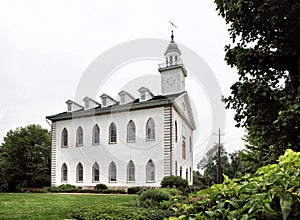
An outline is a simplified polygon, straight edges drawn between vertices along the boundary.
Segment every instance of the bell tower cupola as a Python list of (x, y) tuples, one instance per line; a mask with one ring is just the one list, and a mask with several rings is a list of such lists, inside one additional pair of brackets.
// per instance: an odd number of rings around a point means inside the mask
[(174, 40), (173, 30), (172, 29), (171, 40), (164, 54), (165, 56), (165, 63), (159, 64), (159, 68), (158, 69), (161, 74), (161, 83), (162, 95), (165, 95), (179, 93), (185, 91), (185, 78), (187, 74), (186, 70), (182, 62), (181, 56), (181, 52)]

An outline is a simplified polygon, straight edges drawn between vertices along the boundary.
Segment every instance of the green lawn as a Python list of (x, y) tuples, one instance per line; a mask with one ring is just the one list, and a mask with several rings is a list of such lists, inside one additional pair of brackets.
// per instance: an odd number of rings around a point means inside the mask
[(87, 206), (95, 205), (103, 203), (122, 203), (124, 204), (134, 202), (136, 198), (135, 196), (125, 195), (111, 195), (71, 194), (61, 194), (39, 193), (0, 193), (0, 219), (31, 219), (29, 220), (38, 219), (48, 220), (63, 219), (70, 219), (68, 214), (73, 210), (80, 207)]

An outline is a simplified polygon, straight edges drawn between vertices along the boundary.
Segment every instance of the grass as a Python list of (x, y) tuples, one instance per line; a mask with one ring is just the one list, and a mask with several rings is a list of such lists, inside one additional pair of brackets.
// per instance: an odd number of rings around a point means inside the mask
[(75, 209), (83, 206), (100, 205), (104, 203), (125, 204), (130, 203), (135, 201), (136, 197), (129, 195), (112, 195), (70, 194), (61, 194), (39, 193), (0, 193), (0, 219), (20, 219), (24, 220), (28, 219), (33, 220), (41, 219), (45, 220), (66, 219), (70, 219), (69, 213)]

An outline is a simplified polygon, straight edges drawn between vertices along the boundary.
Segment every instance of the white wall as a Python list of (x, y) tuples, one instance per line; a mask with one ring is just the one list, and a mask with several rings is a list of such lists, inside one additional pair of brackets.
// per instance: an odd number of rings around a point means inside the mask
[[(57, 122), (56, 133), (56, 140), (57, 146), (56, 157), (56, 185), (64, 184), (61, 181), (61, 168), (63, 163), (66, 163), (68, 170), (68, 183), (78, 186), (94, 186), (99, 183), (103, 183), (109, 186), (130, 186), (135, 185), (146, 186), (144, 185), (156, 186), (160, 186), (160, 181), (163, 177), (163, 107), (158, 108), (147, 109), (129, 112), (123, 112), (96, 116), (92, 117), (78, 118), (71, 120)], [(155, 141), (146, 141), (146, 122), (151, 116), (155, 122)], [(146, 164), (151, 158), (155, 165), (155, 183), (146, 183)], [(127, 143), (127, 125), (130, 120), (134, 120), (136, 127), (136, 143)], [(110, 122), (114, 122), (117, 128), (117, 144), (108, 144), (108, 133)], [(108, 168), (111, 161), (115, 162), (117, 169), (117, 183), (111, 183), (108, 180)], [(131, 159), (135, 165), (135, 183), (127, 183), (127, 164)], [(100, 145), (92, 145), (92, 129), (96, 123), (100, 128)], [(92, 182), (92, 166), (96, 161), (100, 167), (100, 182)], [(80, 125), (84, 133), (83, 147), (76, 147), (76, 131)], [(76, 167), (80, 161), (84, 170), (83, 183), (76, 183)], [(68, 148), (61, 148), (61, 133), (64, 127), (68, 129)]]

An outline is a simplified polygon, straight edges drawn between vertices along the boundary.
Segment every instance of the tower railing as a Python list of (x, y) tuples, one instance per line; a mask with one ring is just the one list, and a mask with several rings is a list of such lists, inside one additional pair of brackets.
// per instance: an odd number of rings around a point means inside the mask
[(164, 63), (159, 63), (158, 66), (159, 69), (164, 68), (171, 67), (180, 66), (184, 67), (183, 63), (178, 61), (174, 62), (170, 62)]

